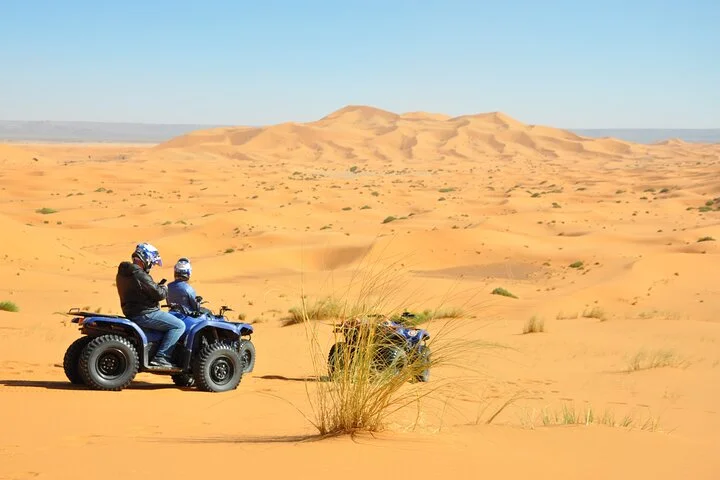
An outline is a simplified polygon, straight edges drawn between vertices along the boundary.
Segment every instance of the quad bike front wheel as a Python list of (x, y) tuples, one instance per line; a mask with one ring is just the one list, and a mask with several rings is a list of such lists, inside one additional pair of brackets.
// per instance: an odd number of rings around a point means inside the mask
[(77, 385), (81, 385), (85, 383), (81, 374), (79, 365), (81, 352), (93, 338), (89, 336), (82, 336), (74, 341), (68, 348), (65, 353), (63, 361), (63, 367), (66, 376), (71, 383)]
[(83, 380), (91, 388), (97, 390), (109, 390), (118, 391), (128, 386), (137, 374), (139, 366), (138, 354), (133, 344), (126, 338), (116, 335), (102, 335), (92, 339), (82, 351), (79, 362), (79, 370)]
[(231, 345), (218, 341), (202, 348), (200, 352), (193, 362), (193, 374), (197, 387), (201, 390), (212, 392), (223, 392), (236, 389), (240, 382), (243, 374), (244, 362), (240, 354)]
[(244, 365), (243, 374), (249, 373), (253, 371), (255, 363), (255, 348), (253, 344), (250, 340), (242, 340), (239, 344), (238, 350), (239, 354), (244, 361)]
[(408, 356), (404, 349), (396, 346), (381, 346), (378, 350), (373, 361), (373, 368), (376, 372), (385, 374), (396, 375), (400, 374), (408, 365)]

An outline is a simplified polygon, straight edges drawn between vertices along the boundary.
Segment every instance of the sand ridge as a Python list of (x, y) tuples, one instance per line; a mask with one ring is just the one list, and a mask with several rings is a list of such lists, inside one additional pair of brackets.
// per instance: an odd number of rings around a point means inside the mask
[[(0, 300), (18, 304), (19, 313), (0, 311), (0, 397), (4, 407), (0, 423), (0, 478), (64, 478), (61, 468), (71, 468), (73, 478), (124, 478), (133, 474), (204, 474), (205, 459), (219, 457), (252, 459), (241, 466), (245, 474), (281, 476), (299, 467), (319, 478), (331, 478), (335, 468), (349, 477), (406, 472), (405, 458), (423, 458), (427, 474), (454, 472), (455, 477), (550, 478), (680, 478), (718, 478), (720, 463), (712, 456), (720, 428), (719, 287), (715, 279), (720, 263), (720, 145), (670, 141), (652, 145), (583, 137), (553, 127), (526, 125), (498, 111), (458, 117), (420, 112), (399, 114), (365, 106), (348, 106), (313, 122), (197, 131), (157, 145), (0, 144), (0, 279)], [(376, 437), (300, 442), (315, 431), (300, 413), (310, 409), (304, 380), (313, 376), (302, 326), (283, 326), (283, 319), (304, 293), (311, 299), (342, 292), (358, 271), (391, 264), (398, 270), (398, 294), (407, 308), (457, 307), (464, 310), (461, 333), (487, 345), (476, 358), (477, 375), (449, 365), (433, 372), (433, 379), (464, 378), (453, 394), (394, 415), (388, 431)], [(234, 392), (217, 396), (177, 388), (166, 378), (140, 373), (133, 388), (112, 395), (70, 387), (58, 365), (77, 332), (62, 313), (74, 306), (118, 313), (114, 270), (140, 240), (158, 246), (166, 265), (152, 271), (155, 279), (172, 277), (172, 265), (179, 256), (190, 256), (194, 267), (193, 285), (215, 308), (228, 304), (256, 326), (257, 367)], [(566, 406), (634, 419), (634, 429), (604, 425), (544, 426), (542, 418)], [(543, 320), (545, 332), (522, 335), (524, 325), (533, 316)], [(486, 425), (487, 415), (514, 395), (521, 396)], [(665, 356), (668, 366), (644, 368), (655, 351)], [(106, 461), (121, 451), (133, 462)], [(331, 341), (329, 324), (321, 323), (325, 343)], [(499, 286), (518, 298), (491, 294)], [(433, 320), (427, 327), (436, 332), (442, 322)], [(80, 449), (84, 468), (76, 467)]]

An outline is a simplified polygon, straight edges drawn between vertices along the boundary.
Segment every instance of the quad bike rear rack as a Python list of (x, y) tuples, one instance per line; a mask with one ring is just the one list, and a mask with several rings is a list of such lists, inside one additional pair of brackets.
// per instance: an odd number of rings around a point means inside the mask
[(104, 314), (85, 311), (81, 311), (79, 308), (75, 307), (70, 309), (67, 313), (67, 315), (71, 315), (81, 317), (99, 317), (108, 318), (125, 319), (126, 317), (119, 315)]

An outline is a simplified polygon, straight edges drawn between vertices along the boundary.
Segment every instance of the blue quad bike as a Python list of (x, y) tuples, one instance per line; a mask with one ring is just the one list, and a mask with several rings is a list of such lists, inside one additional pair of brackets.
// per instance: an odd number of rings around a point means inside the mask
[(85, 312), (75, 308), (69, 310), (68, 314), (74, 316), (71, 323), (77, 323), (83, 336), (74, 341), (66, 351), (63, 364), (65, 373), (71, 383), (86, 386), (95, 390), (108, 390), (119, 391), (131, 384), (138, 371), (162, 375), (170, 375), (175, 384), (182, 387), (195, 387), (206, 392), (223, 392), (236, 389), (244, 374), (252, 372), (255, 364), (255, 349), (251, 339), (253, 328), (250, 324), (227, 321), (223, 314), (233, 309), (222, 305), (217, 316), (205, 308), (205, 313), (191, 312), (179, 305), (163, 305), (170, 313), (183, 321), (187, 328), (173, 351), (172, 363), (178, 368), (155, 367), (148, 365), (158, 348), (164, 332), (141, 327), (123, 316)]
[[(400, 372), (407, 364), (414, 364), (413, 370), (417, 371), (410, 380), (414, 382), (429, 382), (431, 351), (426, 341), (431, 337), (427, 330), (407, 326), (403, 323), (394, 321), (375, 324), (371, 327), (376, 329), (373, 335), (372, 358), (370, 362), (372, 370), (379, 371)], [(342, 372), (348, 362), (352, 362), (357, 348), (361, 346), (365, 347), (369, 341), (368, 324), (363, 325), (358, 322), (351, 321), (335, 326), (334, 331), (343, 335), (345, 340), (335, 343), (331, 348), (328, 355), (328, 371), (331, 378)], [(402, 321), (409, 318), (413, 318), (414, 314), (405, 311), (401, 317)]]

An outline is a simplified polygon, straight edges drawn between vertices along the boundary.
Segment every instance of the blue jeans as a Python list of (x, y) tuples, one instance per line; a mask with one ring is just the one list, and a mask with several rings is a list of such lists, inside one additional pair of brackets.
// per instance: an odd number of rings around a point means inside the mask
[(131, 320), (143, 327), (159, 331), (166, 332), (156, 353), (156, 357), (161, 357), (169, 360), (175, 345), (185, 331), (185, 326), (184, 322), (167, 312), (160, 310), (156, 310), (134, 318)]

